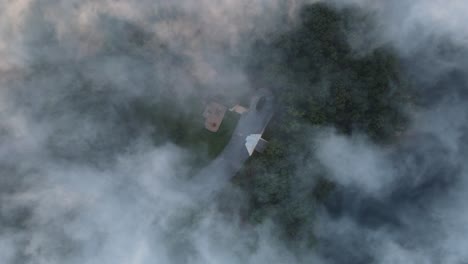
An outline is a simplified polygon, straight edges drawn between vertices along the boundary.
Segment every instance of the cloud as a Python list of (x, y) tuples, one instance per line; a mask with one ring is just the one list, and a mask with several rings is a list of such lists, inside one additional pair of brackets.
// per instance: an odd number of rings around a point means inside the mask
[[(312, 227), (319, 241), (314, 253), (286, 247), (278, 236), (277, 226), (271, 220), (252, 227), (239, 217), (246, 198), (240, 191), (228, 185), (223, 191), (232, 212), (223, 212), (225, 200), (216, 198), (206, 203), (186, 192), (191, 169), (188, 162), (194, 154), (173, 145), (164, 138), (163, 124), (153, 127), (142, 121), (132, 110), (134, 102), (157, 103), (175, 97), (174, 111), (191, 111), (183, 107), (186, 98), (192, 95), (223, 93), (230, 97), (242, 95), (251, 89), (243, 67), (248, 59), (248, 47), (253, 37), (266, 38), (271, 31), (282, 30), (285, 16), (291, 18), (303, 1), (289, 1), (289, 6), (280, 1), (240, 1), (224, 0), (214, 4), (210, 1), (71, 1), (23, 0), (9, 3), (0, 2), (0, 117), (0, 258), (7, 263), (225, 263), (306, 263), (311, 260), (321, 263), (462, 263), (467, 260), (465, 232), (468, 220), (466, 212), (467, 169), (466, 84), (467, 31), (464, 26), (467, 5), (462, 1), (443, 2), (439, 1), (332, 1), (335, 8), (354, 6), (372, 18), (373, 25), (354, 29), (358, 37), (347, 37), (357, 53), (367, 53), (378, 47), (391, 47), (403, 61), (404, 73), (411, 78), (422, 103), (405, 110), (411, 115), (411, 123), (398, 142), (389, 146), (375, 144), (363, 135), (344, 136), (327, 129), (312, 138), (315, 156), (338, 187), (323, 208), (317, 208), (317, 218)], [(164, 142), (156, 146), (151, 141), (152, 134), (161, 135)]]
[(316, 153), (317, 157), (329, 172), (334, 181), (350, 188), (357, 188), (366, 191), (370, 195), (378, 195), (384, 192), (386, 187), (391, 184), (394, 179), (394, 174), (393, 167), (389, 165), (385, 157), (388, 155), (385, 150), (373, 145), (364, 137), (357, 137), (348, 138), (343, 135), (339, 135), (334, 132), (329, 132), (320, 136), (315, 139)]
[(376, 18), (371, 34), (378, 34), (380, 43), (372, 43), (371, 47), (377, 44), (384, 44), (389, 43), (398, 48), (401, 52), (408, 53), (414, 52), (421, 48), (426, 47), (433, 43), (426, 41), (432, 39), (442, 38), (447, 41), (451, 41), (466, 46), (467, 42), (468, 31), (462, 26), (466, 21), (465, 12), (467, 8), (464, 1), (458, 0), (447, 3), (443, 1), (435, 0), (425, 1), (421, 0), (411, 1), (407, 0), (391, 1), (382, 1), (354, 0), (348, 1), (334, 0), (329, 3), (339, 8), (356, 7), (372, 16)]
[(466, 196), (468, 172), (465, 165), (467, 137), (466, 114), (466, 93), (468, 85), (466, 81), (465, 58), (467, 51), (467, 30), (461, 26), (467, 23), (463, 13), (468, 7), (464, 1), (445, 2), (439, 1), (332, 1), (335, 8), (354, 8), (371, 19), (372, 25), (363, 25), (353, 29), (357, 36), (349, 35), (349, 42), (358, 54), (366, 54), (377, 48), (389, 48), (402, 60), (403, 74), (410, 79), (412, 92), (417, 95), (413, 100), (414, 104), (405, 110), (411, 118), (406, 132), (395, 143), (384, 145), (373, 143), (361, 135), (345, 136), (326, 130), (315, 139), (317, 157), (329, 172), (329, 177), (338, 184), (336, 191), (326, 203), (314, 229), (322, 242), (317, 253), (331, 263), (465, 263), (468, 258), (465, 250), (468, 240), (460, 235), (466, 232)]
[[(251, 89), (244, 72), (249, 42), (256, 37), (264, 37), (281, 23), (284, 5), (279, 1), (237, 1), (225, 0), (214, 4), (210, 1), (125, 1), (73, 1), (25, 0), (8, 3), (0, 2), (0, 122), (0, 258), (6, 263), (182, 263), (274, 263), (295, 262), (295, 257), (276, 236), (276, 227), (272, 222), (252, 227), (239, 219), (239, 212), (245, 204), (245, 198), (240, 191), (228, 185), (222, 193), (232, 198), (228, 207), (232, 212), (227, 214), (218, 208), (228, 201), (203, 201), (189, 193), (192, 152), (173, 145), (163, 132), (165, 124), (150, 125), (139, 117), (133, 105), (140, 103), (155, 104), (173, 99), (175, 112), (191, 111), (184, 104), (186, 98), (220, 93), (230, 97), (242, 95)], [(156, 146), (152, 140), (155, 134), (163, 139)], [(212, 187), (208, 182), (204, 189), (209, 193)]]

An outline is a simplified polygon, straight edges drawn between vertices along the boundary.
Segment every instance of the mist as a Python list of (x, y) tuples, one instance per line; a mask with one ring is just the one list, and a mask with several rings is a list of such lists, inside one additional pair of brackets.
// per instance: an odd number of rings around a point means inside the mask
[(361, 56), (382, 48), (390, 48), (400, 58), (404, 76), (408, 76), (413, 96), (411, 105), (404, 107), (410, 122), (405, 132), (399, 136), (397, 142), (387, 145), (377, 144), (364, 134), (349, 136), (342, 135), (332, 130), (322, 132), (315, 142), (319, 159), (330, 172), (329, 177), (339, 184), (336, 192), (325, 205), (315, 230), (324, 241), (320, 246), (321, 255), (330, 263), (465, 263), (468, 258), (465, 249), (468, 243), (462, 234), (466, 234), (467, 217), (466, 198), (467, 189), (466, 150), (467, 141), (466, 112), (466, 93), (467, 89), (465, 59), (467, 52), (464, 10), (468, 7), (463, 1), (444, 2), (438, 1), (332, 1), (334, 7), (340, 9), (355, 8), (374, 21), (374, 26), (354, 26), (347, 38), (357, 55)]
[[(139, 107), (169, 105), (167, 116), (178, 118), (192, 112), (190, 100), (220, 95), (233, 102), (266, 84), (248, 67), (258, 54), (251, 48), (259, 42), (270, 42), (301, 27), (301, 11), (319, 1), (194, 1), (83, 1), (19, 0), (0, 2), (0, 214), (0, 258), (3, 263), (297, 263), (464, 263), (468, 261), (466, 232), (468, 224), (467, 191), (467, 83), (466, 60), (468, 53), (465, 11), (468, 7), (462, 0), (445, 3), (438, 1), (320, 1), (333, 12), (350, 12), (364, 18), (362, 23), (350, 23), (343, 31), (353, 57), (360, 58), (382, 49), (389, 50), (397, 59), (411, 103), (396, 106), (409, 119), (403, 131), (384, 144), (358, 128), (347, 134), (330, 124), (317, 125), (301, 124), (301, 137), (295, 138), (304, 148), (286, 154), (282, 159), (294, 164), (293, 183), (274, 182), (281, 176), (266, 169), (252, 176), (251, 182), (267, 189), (261, 197), (286, 192), (278, 206), (297, 211), (305, 220), (298, 226), (296, 239), (287, 239), (276, 207), (262, 214), (262, 221), (250, 221), (246, 216), (252, 196), (249, 189), (229, 181), (203, 186), (206, 192), (216, 192), (209, 202), (188, 191), (193, 183), (193, 160), (206, 156), (205, 152), (194, 152), (176, 143), (164, 122), (153, 123)], [(320, 79), (315, 86), (317, 98), (329, 96), (336, 72), (329, 72), (326, 65), (320, 68)], [(335, 186), (324, 200), (309, 202), (308, 192), (316, 187), (318, 173)], [(280, 75), (279, 89), (288, 91), (301, 85), (301, 81)], [(314, 234), (313, 247), (309, 247), (305, 238), (310, 233)], [(275, 190), (268, 189), (270, 182), (275, 184)]]
[[(243, 226), (236, 214), (244, 199), (241, 191), (228, 186), (223, 193), (232, 200), (234, 214), (221, 213), (216, 201), (201, 203), (195, 195), (183, 192), (190, 186), (191, 160), (202, 153), (193, 153), (171, 142), (164, 130), (164, 124), (153, 124), (139, 115), (135, 106), (141, 104), (156, 105), (165, 101), (171, 101), (171, 112), (181, 114), (192, 111), (185, 101), (191, 96), (200, 97), (220, 94), (233, 99), (252, 90), (243, 71), (247, 48), (252, 35), (262, 36), (278, 25), (284, 13), (279, 2), (265, 1), (222, 1), (215, 5), (208, 1), (180, 1), (176, 2), (140, 1), (119, 2), (111, 1), (5, 1), (0, 4), (1, 103), (0, 136), (1, 199), (0, 222), (0, 259), (5, 263), (244, 263), (291, 262), (295, 257), (285, 251), (275, 237), (273, 225)], [(211, 187), (208, 183), (204, 188), (208, 193)]]

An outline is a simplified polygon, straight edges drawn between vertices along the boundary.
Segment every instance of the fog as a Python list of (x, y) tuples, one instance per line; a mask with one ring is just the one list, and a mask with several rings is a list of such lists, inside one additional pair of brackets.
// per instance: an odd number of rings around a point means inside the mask
[(467, 139), (466, 114), (466, 93), (467, 89), (465, 60), (467, 52), (466, 41), (466, 18), (463, 14), (468, 5), (462, 1), (443, 2), (439, 1), (334, 1), (333, 5), (340, 9), (352, 6), (357, 7), (375, 21), (374, 27), (355, 28), (355, 34), (348, 37), (357, 54), (366, 54), (377, 48), (387, 47), (393, 49), (401, 59), (404, 72), (410, 79), (417, 98), (412, 98), (416, 104), (408, 106), (405, 110), (410, 117), (409, 127), (396, 143), (384, 146), (373, 143), (363, 135), (344, 136), (332, 131), (323, 132), (318, 139), (318, 156), (330, 173), (330, 177), (340, 185), (339, 189), (324, 208), (315, 230), (323, 240), (319, 252), (331, 263), (465, 263), (468, 259), (466, 249), (468, 241), (464, 236), (468, 220), (466, 202), (467, 185), (466, 152)]
[[(189, 182), (191, 152), (176, 146), (163, 136), (158, 145), (153, 144), (152, 135), (157, 135), (164, 124), (150, 125), (139, 118), (132, 109), (136, 101), (155, 104), (172, 97), (177, 112), (192, 111), (183, 104), (190, 95), (208, 95), (220, 93), (228, 97), (243, 95), (252, 90), (242, 69), (250, 35), (261, 36), (275, 28), (284, 12), (279, 1), (221, 1), (215, 5), (208, 1), (179, 1), (171, 3), (152, 1), (3, 1), (0, 5), (1, 104), (0, 135), (1, 200), (0, 221), (0, 258), (3, 263), (247, 263), (290, 262), (294, 259), (275, 238), (274, 226), (268, 224), (257, 226), (242, 225), (235, 213), (226, 215), (218, 209), (218, 202), (201, 203), (198, 198), (184, 192)], [(232, 201), (234, 213), (243, 205), (243, 194), (228, 185), (223, 193)], [(208, 193), (211, 187), (208, 183), (205, 188)]]
[[(83, 1), (19, 0), (0, 2), (0, 173), (0, 259), (5, 263), (263, 263), (464, 263), (468, 261), (468, 241), (466, 237), (468, 222), (467, 140), (466, 67), (468, 31), (465, 26), (468, 4), (463, 1), (370, 1), (360, 0), (327, 2), (338, 11), (352, 6), (370, 18), (373, 24), (355, 28), (346, 38), (357, 57), (382, 47), (391, 49), (402, 62), (402, 72), (411, 82), (417, 104), (405, 106), (404, 112), (411, 118), (408, 127), (395, 143), (384, 145), (375, 143), (363, 133), (344, 135), (329, 127), (313, 127), (307, 141), (321, 167), (312, 162), (299, 165), (297, 180), (312, 188), (315, 181), (304, 180), (305, 175), (314, 170), (324, 170), (337, 187), (324, 204), (317, 206), (315, 220), (307, 228), (316, 233), (317, 243), (314, 249), (292, 248), (278, 236), (278, 227), (272, 218), (254, 226), (242, 219), (240, 212), (245, 209), (247, 196), (242, 190), (228, 182), (212, 201), (206, 202), (185, 191), (191, 184), (190, 160), (197, 155), (171, 142), (163, 133), (164, 124), (149, 124), (141, 119), (132, 107), (137, 101), (155, 105), (171, 97), (176, 112), (192, 111), (185, 104), (187, 97), (220, 94), (235, 99), (254, 90), (245, 70), (250, 57), (249, 46), (257, 39), (264, 39), (296, 25), (296, 14), (306, 1), (207, 1)], [(153, 137), (160, 134), (159, 144), (154, 144)]]

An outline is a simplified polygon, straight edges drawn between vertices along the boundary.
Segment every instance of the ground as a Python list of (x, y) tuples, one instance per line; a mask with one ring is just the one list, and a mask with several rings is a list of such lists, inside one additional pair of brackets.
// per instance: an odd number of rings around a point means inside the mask
[(199, 168), (204, 166), (210, 161), (214, 159), (223, 149), (229, 141), (239, 119), (240, 115), (234, 112), (227, 111), (219, 129), (216, 133), (207, 130), (204, 125), (205, 120), (203, 113), (206, 103), (200, 98), (194, 97), (188, 99), (186, 103), (185, 112), (177, 111), (178, 107), (174, 105), (170, 102), (158, 103), (151, 105), (146, 105), (138, 102), (136, 108), (143, 122), (151, 127), (153, 124), (162, 122), (166, 124), (164, 130), (153, 131), (153, 139), (156, 144), (160, 143), (160, 139), (166, 137), (170, 138), (173, 143), (195, 154), (197, 158), (193, 161), (193, 165)]

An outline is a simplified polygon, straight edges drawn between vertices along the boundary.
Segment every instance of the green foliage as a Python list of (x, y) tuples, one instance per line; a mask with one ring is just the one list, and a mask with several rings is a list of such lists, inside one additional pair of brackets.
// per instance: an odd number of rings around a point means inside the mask
[[(250, 218), (255, 222), (260, 222), (267, 216), (273, 216), (283, 228), (284, 235), (290, 239), (300, 239), (314, 242), (313, 234), (307, 228), (313, 215), (313, 205), (324, 200), (334, 187), (333, 183), (328, 181), (317, 171), (303, 177), (315, 178), (315, 187), (308, 189), (297, 186), (298, 175), (306, 172), (297, 171), (297, 165), (303, 161), (298, 158), (304, 158), (310, 162), (314, 159), (309, 140), (311, 126), (334, 126), (340, 133), (349, 134), (357, 132), (366, 134), (375, 141), (383, 144), (392, 140), (405, 125), (406, 119), (400, 110), (405, 101), (403, 80), (401, 80), (397, 58), (388, 50), (382, 47), (364, 55), (357, 56), (348, 43), (348, 29), (357, 19), (360, 24), (366, 19), (349, 10), (339, 13), (322, 4), (316, 4), (306, 7), (301, 14), (301, 24), (271, 41), (258, 41), (253, 48), (253, 55), (249, 70), (252, 79), (256, 85), (272, 89), (277, 100), (276, 114), (264, 136), (271, 141), (265, 153), (254, 158), (239, 175), (237, 182), (247, 190), (251, 197)], [(241, 184), (246, 180), (250, 184)]]
[(313, 190), (313, 194), (314, 198), (318, 201), (323, 201), (327, 196), (335, 187), (334, 183), (322, 177), (320, 177), (317, 181), (315, 186)]
[[(191, 97), (185, 101), (184, 107), (177, 106), (175, 101), (168, 98), (157, 103), (149, 105), (141, 102), (136, 102), (134, 107), (138, 113), (136, 115), (143, 119), (145, 123), (154, 124), (164, 124), (153, 131), (153, 138), (156, 144), (161, 143), (165, 143), (168, 139), (175, 144), (185, 148), (194, 153), (195, 159), (192, 163), (194, 167), (199, 168), (204, 166), (221, 152), (229, 141), (239, 118), (239, 114), (227, 111), (219, 129), (216, 133), (211, 132), (205, 129), (204, 124), (204, 118), (202, 114), (204, 110), (204, 105), (200, 99), (201, 98)], [(179, 110), (184, 108), (184, 111)]]
[[(407, 82), (400, 76), (398, 59), (384, 47), (365, 53), (357, 55), (347, 42), (354, 24), (366, 24), (366, 18), (350, 10), (339, 12), (334, 11), (323, 4), (315, 4), (304, 8), (297, 26), (268, 40), (259, 40), (253, 46), (251, 60), (246, 70), (250, 75), (251, 83), (256, 86), (270, 88), (275, 95), (277, 108), (273, 119), (264, 135), (270, 143), (265, 152), (250, 159), (233, 182), (242, 188), (249, 196), (250, 205), (245, 217), (252, 223), (260, 223), (267, 217), (274, 218), (283, 229), (281, 235), (291, 241), (306, 242), (311, 246), (316, 241), (310, 228), (315, 205), (325, 200), (334, 187), (333, 183), (326, 180), (318, 162), (314, 160), (313, 147), (309, 141), (311, 127), (317, 126), (329, 126), (344, 134), (364, 133), (377, 142), (383, 144), (393, 140), (405, 126), (406, 118), (399, 109), (406, 103), (405, 86)], [(238, 117), (232, 113), (228, 112), (219, 132), (215, 134), (203, 129), (203, 105), (198, 98), (188, 98), (182, 108), (169, 95), (153, 105), (146, 105), (136, 101), (136, 109), (145, 122), (163, 124), (153, 133), (156, 144), (168, 138), (175, 143), (193, 150), (199, 158), (193, 163), (200, 167), (218, 154), (228, 142)], [(305, 171), (298, 171), (298, 167), (315, 168)], [(186, 112), (179, 109), (191, 109)]]
[(261, 55), (254, 57), (250, 67), (253, 78), (261, 80), (258, 85), (272, 88), (279, 99), (279, 107), (277, 116), (285, 127), (275, 127), (274, 130), (282, 130), (287, 134), (301, 131), (300, 124), (333, 126), (343, 133), (350, 134), (356, 131), (367, 133), (373, 139), (379, 141), (389, 140), (405, 124), (405, 116), (398, 110), (403, 99), (398, 71), (398, 61), (387, 49), (378, 49), (365, 56), (356, 57), (347, 42), (346, 24), (352, 23), (349, 17), (342, 17), (350, 11), (341, 14), (336, 13), (323, 4), (317, 4), (304, 9), (301, 16), (302, 22), (298, 27), (278, 37), (273, 42), (257, 42), (254, 53)]

